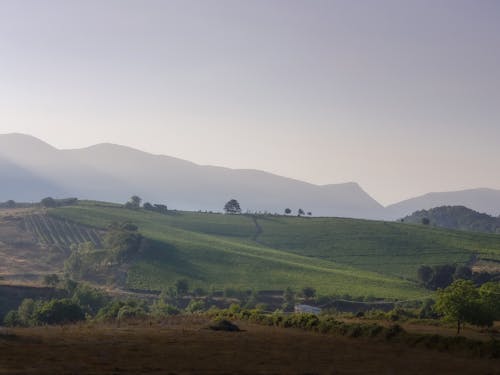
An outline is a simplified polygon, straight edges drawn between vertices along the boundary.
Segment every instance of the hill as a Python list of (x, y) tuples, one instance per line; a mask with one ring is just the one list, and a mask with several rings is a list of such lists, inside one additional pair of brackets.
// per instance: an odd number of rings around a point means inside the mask
[(416, 211), (423, 210), (428, 210), (435, 207), (446, 206), (464, 206), (479, 212), (486, 213), (493, 216), (500, 216), (500, 190), (487, 189), (481, 188), (450, 192), (431, 193), (418, 197), (407, 200), (391, 205), (386, 208), (386, 218), (394, 220), (399, 219), (411, 214)]
[(112, 223), (127, 221), (135, 224), (150, 242), (150, 246), (134, 260), (126, 271), (126, 287), (135, 289), (160, 290), (172, 285), (178, 278), (187, 278), (193, 286), (207, 289), (240, 288), (254, 288), (260, 290), (281, 290), (289, 286), (296, 288), (312, 285), (322, 294), (349, 294), (353, 296), (372, 296), (386, 298), (414, 298), (429, 294), (417, 284), (417, 269), (421, 264), (433, 265), (454, 263), (463, 264), (484, 256), (490, 260), (500, 260), (500, 242), (497, 235), (462, 232), (429, 227), (374, 221), (334, 218), (304, 218), (277, 216), (232, 215), (171, 211), (167, 215), (141, 210), (128, 210), (115, 205), (92, 202), (83, 202), (75, 206), (52, 209), (48, 213), (53, 219), (102, 230)]
[(486, 214), (475, 211), (463, 206), (443, 206), (430, 209), (431, 210), (420, 210), (404, 218), (405, 223), (421, 224), (423, 219), (427, 219), (430, 221), (430, 225), (451, 229), (489, 233), (500, 233), (500, 218), (491, 216)]
[(318, 216), (332, 216), (378, 218), (383, 216), (383, 207), (354, 183), (320, 186), (255, 170), (242, 170), (200, 165), (168, 156), (150, 154), (127, 147), (110, 144), (102, 144), (79, 150), (59, 150), (33, 137), (19, 134), (0, 135), (0, 173), (5, 181), (0, 187), (0, 200), (37, 201), (46, 196), (77, 196), (83, 198), (122, 203), (135, 193), (147, 200), (165, 203), (177, 209), (219, 211), (230, 198), (238, 198), (244, 210), (282, 213), (287, 206), (297, 211), (300, 207)]

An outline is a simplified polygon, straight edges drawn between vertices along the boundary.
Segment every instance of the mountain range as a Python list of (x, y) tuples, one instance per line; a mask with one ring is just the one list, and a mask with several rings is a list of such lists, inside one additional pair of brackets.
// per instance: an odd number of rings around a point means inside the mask
[(0, 134), (0, 200), (37, 201), (46, 196), (61, 197), (73, 196), (84, 199), (124, 202), (134, 194), (154, 203), (162, 203), (176, 209), (219, 211), (229, 199), (236, 198), (241, 204), (243, 211), (283, 212), (286, 207), (295, 210), (301, 208), (317, 216), (332, 216), (391, 220), (403, 217), (415, 211), (445, 205), (463, 205), (478, 211), (496, 215), (500, 214), (500, 190), (479, 189), (445, 193), (432, 193), (384, 207), (369, 195), (356, 183), (317, 185), (256, 170), (204, 166), (172, 157), (151, 154), (127, 147), (113, 144), (100, 144), (82, 149), (60, 150), (32, 136), (20, 134)]

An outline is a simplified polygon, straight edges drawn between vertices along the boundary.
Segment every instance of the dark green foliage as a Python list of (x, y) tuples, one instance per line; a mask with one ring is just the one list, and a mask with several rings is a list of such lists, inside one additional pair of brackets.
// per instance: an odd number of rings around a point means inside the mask
[(148, 211), (156, 212), (162, 214), (167, 214), (168, 212), (168, 208), (166, 205), (160, 204), (154, 204), (154, 205), (148, 202), (146, 203), (144, 203), (143, 208)]
[(151, 308), (151, 313), (154, 317), (161, 318), (179, 314), (180, 310), (175, 306), (167, 303), (164, 300), (160, 299), (154, 303)]
[(421, 283), (428, 289), (435, 290), (440, 288), (444, 288), (450, 285), (458, 276), (463, 275), (467, 275), (468, 273), (467, 269), (472, 273), (469, 268), (465, 266), (461, 266), (457, 274), (457, 268), (455, 265), (446, 264), (442, 265), (438, 265), (433, 267), (426, 266), (424, 265), (419, 267), (417, 271), (418, 278)]
[(135, 210), (139, 210), (141, 206), (142, 199), (139, 196), (135, 195), (131, 197), (129, 201), (125, 203), (124, 207), (128, 209)]
[(189, 303), (185, 310), (187, 313), (191, 313), (191, 314), (203, 312), (206, 308), (206, 305), (204, 300), (198, 299), (192, 299)]
[[(486, 292), (480, 293), (472, 281), (466, 280), (458, 280), (444, 290), (438, 290), (437, 299), (435, 310), (439, 313), (448, 321), (454, 321), (457, 325), (457, 334), (460, 333), (463, 323), (468, 323), (480, 326), (492, 326), (495, 318), (495, 311), (490, 307), (493, 306), (486, 296), (494, 295)], [(488, 285), (484, 290), (489, 289)]]
[(425, 217), (421, 219), (421, 223), (424, 225), (428, 225), (430, 224), (430, 220), (426, 217)]
[(434, 319), (438, 318), (438, 316), (434, 308), (435, 304), (435, 301), (431, 299), (426, 299), (423, 303), (418, 316), (421, 319)]
[(75, 204), (78, 200), (77, 198), (73, 198), (55, 199), (51, 197), (45, 197), (47, 198), (43, 198), (40, 202), (41, 206), (47, 208), (52, 208), (68, 206)]
[(410, 223), (424, 223), (424, 219), (433, 223), (433, 225), (445, 228), (451, 229), (490, 233), (500, 233), (500, 218), (495, 217), (482, 213), (480, 213), (463, 206), (443, 206), (425, 210), (418, 211), (404, 219), (405, 222)]
[(457, 267), (453, 276), (454, 280), (460, 280), (458, 279), (468, 280), (472, 279), (472, 270), (470, 267), (461, 265)]
[(83, 309), (76, 303), (69, 299), (61, 299), (59, 300), (52, 300), (40, 304), (34, 312), (33, 317), (35, 324), (40, 325), (49, 324), (47, 325), (72, 323), (86, 319)]
[(24, 326), (24, 322), (21, 319), (19, 315), (19, 311), (13, 310), (8, 312), (4, 318), (4, 325), (8, 327), (15, 327)]
[(43, 277), (43, 283), (48, 286), (53, 287), (57, 286), (59, 284), (60, 280), (58, 275), (56, 274), (48, 274)]
[(293, 311), (294, 307), (296, 303), (296, 298), (295, 293), (292, 288), (288, 287), (284, 290), (283, 297), (283, 303), (282, 307), (284, 311)]
[(109, 297), (104, 293), (100, 290), (92, 287), (86, 284), (80, 284), (75, 289), (72, 297), (72, 301), (81, 306), (84, 312), (94, 316), (102, 307), (108, 303)]
[(43, 207), (48, 208), (53, 208), (57, 207), (57, 204), (54, 198), (50, 197), (45, 197), (47, 198), (43, 198), (40, 203)]
[(287, 215), (291, 214), (292, 210), (290, 208), (286, 208), (284, 212), (285, 212), (286, 216)]
[(298, 211), (298, 216), (302, 216), (306, 214), (305, 213), (303, 209), (299, 208)]
[(148, 311), (146, 304), (142, 302), (134, 300), (120, 301), (115, 300), (107, 304), (107, 305), (100, 309), (96, 316), (96, 321), (110, 321), (127, 319), (138, 318), (144, 318)]
[(216, 319), (213, 324), (212, 323), (209, 327), (210, 329), (216, 331), (234, 332), (238, 332), (240, 331), (239, 327), (235, 324), (226, 319)]
[(126, 223), (121, 225), (114, 225), (110, 227), (104, 239), (104, 244), (107, 249), (112, 252), (117, 262), (124, 262), (130, 260), (133, 256), (139, 252), (143, 238), (143, 236), (137, 231), (138, 227), (130, 223)]
[(418, 268), (417, 273), (418, 280), (424, 285), (428, 285), (431, 281), (434, 275), (434, 272), (431, 266), (423, 265)]
[(312, 287), (308, 286), (302, 289), (302, 294), (304, 298), (308, 300), (314, 298), (316, 295), (316, 289)]
[(224, 211), (228, 214), (239, 214), (241, 213), (241, 209), (240, 205), (238, 201), (234, 199), (232, 199), (226, 203), (224, 207)]
[(189, 293), (189, 283), (187, 279), (180, 279), (175, 282), (175, 289), (177, 293), (178, 296), (183, 296)]

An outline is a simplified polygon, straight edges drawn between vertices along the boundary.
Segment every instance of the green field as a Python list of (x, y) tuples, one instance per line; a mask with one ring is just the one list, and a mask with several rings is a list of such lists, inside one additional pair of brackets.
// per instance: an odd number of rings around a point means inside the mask
[(179, 278), (188, 278), (193, 286), (220, 290), (224, 288), (253, 288), (259, 290), (277, 290), (289, 286), (298, 289), (304, 286), (315, 286), (320, 294), (330, 294), (405, 299), (429, 296), (429, 292), (419, 287), (415, 280), (417, 268), (423, 264), (465, 263), (474, 255), (488, 254), (488, 258), (500, 259), (500, 236), (461, 232), (397, 223), (334, 218), (311, 218), (228, 215), (173, 211), (168, 216), (142, 210), (134, 211), (102, 203), (84, 202), (74, 206), (55, 209), (49, 212), (53, 217), (97, 228), (105, 228), (109, 223), (129, 221), (137, 225), (141, 231), (153, 244), (129, 267), (127, 283), (130, 288), (160, 290), (171, 285)]

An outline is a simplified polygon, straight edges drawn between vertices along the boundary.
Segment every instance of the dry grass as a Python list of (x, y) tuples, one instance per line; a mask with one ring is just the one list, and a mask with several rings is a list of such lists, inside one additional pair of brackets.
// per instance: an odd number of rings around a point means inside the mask
[(215, 332), (205, 328), (210, 324), (205, 318), (178, 317), (151, 324), (111, 326), (79, 325), (75, 326), (9, 330), (10, 336), (0, 335), (0, 374), (218, 374), (447, 374), (500, 374), (500, 361), (475, 358), (467, 358), (447, 353), (399, 345), (394, 343), (337, 337), (292, 329), (284, 329), (260, 326), (237, 322), (244, 332)]

